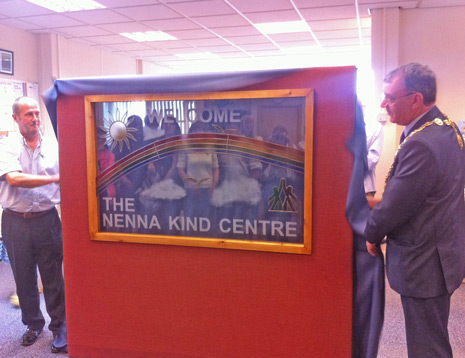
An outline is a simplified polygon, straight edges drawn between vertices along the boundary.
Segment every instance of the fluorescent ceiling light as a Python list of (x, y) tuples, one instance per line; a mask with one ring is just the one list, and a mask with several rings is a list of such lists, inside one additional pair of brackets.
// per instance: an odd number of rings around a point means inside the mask
[(92, 0), (26, 0), (29, 2), (48, 9), (57, 12), (66, 12), (88, 10), (105, 8), (107, 7)]
[(255, 27), (261, 32), (265, 34), (274, 34), (289, 33), (304, 32), (308, 32), (309, 30), (307, 23), (303, 21), (289, 21), (285, 22), (280, 22), (266, 23), (254, 24)]
[(147, 32), (142, 32), (124, 33), (120, 33), (120, 35), (124, 36), (130, 39), (134, 40), (138, 42), (160, 41), (172, 40), (176, 40), (176, 38), (168, 34), (161, 31), (149, 31)]
[(217, 55), (212, 53), (206, 52), (200, 52), (198, 53), (191, 53), (181, 54), (177, 54), (177, 56), (187, 60), (201, 60), (213, 59), (217, 59), (221, 58)]

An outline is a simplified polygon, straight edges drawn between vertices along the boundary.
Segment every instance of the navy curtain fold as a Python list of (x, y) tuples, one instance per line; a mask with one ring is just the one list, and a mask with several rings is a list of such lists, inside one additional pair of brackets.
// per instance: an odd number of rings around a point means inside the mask
[(42, 94), (43, 99), (50, 117), (56, 135), (58, 136), (57, 121), (57, 100), (59, 95), (129, 94), (188, 93), (231, 91), (237, 90), (261, 83), (299, 71), (304, 69), (283, 69), (277, 70), (255, 71), (251, 72), (247, 71), (219, 73), (187, 74), (156, 76), (119, 76), (76, 78), (55, 80), (54, 85)]
[(353, 325), (352, 358), (376, 358), (384, 319), (385, 292), (384, 259), (382, 255), (374, 257), (367, 252), (365, 240), (363, 236), (367, 218), (370, 212), (365, 193), (363, 180), (367, 167), (367, 155), (365, 126), (362, 109), (357, 102), (354, 134), (347, 146), (354, 156), (353, 168), (346, 205), (346, 216), (353, 231)]

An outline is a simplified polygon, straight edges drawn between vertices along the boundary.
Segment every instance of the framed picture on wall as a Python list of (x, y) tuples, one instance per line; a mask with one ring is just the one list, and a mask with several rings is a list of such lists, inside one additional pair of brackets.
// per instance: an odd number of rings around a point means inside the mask
[(86, 96), (86, 116), (90, 235), (92, 240), (208, 247), (306, 254), (311, 254), (313, 103), (313, 91), (308, 88), (279, 90), (200, 93), (193, 94), (107, 95)]
[(14, 53), (11, 51), (0, 49), (0, 58), (1, 62), (0, 67), (0, 73), (4, 74), (13, 75), (14, 73)]

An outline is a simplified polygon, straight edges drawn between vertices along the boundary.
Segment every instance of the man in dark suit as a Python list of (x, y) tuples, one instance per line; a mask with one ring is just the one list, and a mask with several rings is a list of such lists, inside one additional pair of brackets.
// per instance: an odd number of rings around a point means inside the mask
[(383, 199), (374, 206), (368, 218), (365, 233), (368, 251), (373, 255), (378, 254), (381, 241), (387, 236), (386, 270), (390, 286), (401, 295), (405, 319), (408, 354), (410, 358), (433, 358), (452, 357), (452, 350), (449, 342), (448, 325), (451, 295), (460, 285), (465, 274), (465, 213), (464, 196), (465, 174), (465, 150), (462, 137), (457, 128), (435, 105), (436, 97), (436, 81), (434, 73), (426, 66), (416, 63), (412, 63), (400, 67), (387, 75), (384, 90), (385, 98), (381, 105), (387, 112), (392, 122), (405, 127), (401, 137), (401, 143), (387, 178)]

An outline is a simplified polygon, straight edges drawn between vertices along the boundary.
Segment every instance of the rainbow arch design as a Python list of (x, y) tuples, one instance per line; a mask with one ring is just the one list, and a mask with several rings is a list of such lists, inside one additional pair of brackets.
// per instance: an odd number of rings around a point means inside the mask
[(195, 133), (171, 137), (151, 143), (126, 156), (101, 172), (97, 176), (97, 193), (99, 193), (123, 176), (149, 163), (177, 153), (193, 151), (203, 151), (214, 152), (221, 154), (237, 155), (259, 160), (263, 162), (276, 165), (287, 168), (300, 173), (304, 173), (304, 168), (305, 152), (297, 149), (286, 147), (272, 143), (242, 136), (230, 134), (204, 133)]

